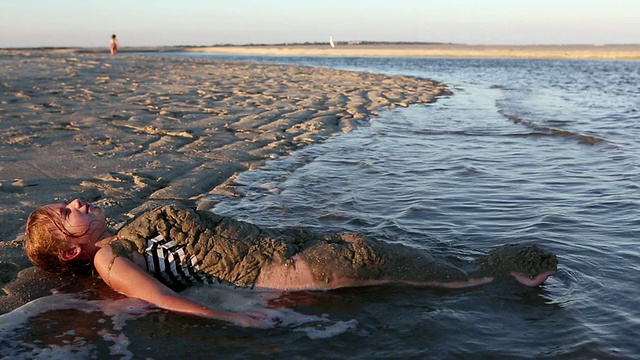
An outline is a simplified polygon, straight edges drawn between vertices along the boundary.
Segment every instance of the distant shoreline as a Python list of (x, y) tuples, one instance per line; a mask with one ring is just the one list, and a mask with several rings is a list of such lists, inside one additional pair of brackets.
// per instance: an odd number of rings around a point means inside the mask
[[(216, 54), (239, 55), (294, 56), (333, 56), (356, 57), (413, 57), (436, 58), (500, 58), (523, 59), (565, 59), (588, 60), (640, 60), (640, 44), (618, 45), (470, 45), (448, 44), (392, 43), (338, 44), (334, 49), (327, 44), (319, 44), (246, 45), (194, 46), (123, 47), (121, 52), (196, 52)], [(33, 51), (44, 50), (52, 52), (69, 53), (79, 52), (86, 53), (95, 53), (106, 52), (106, 48), (42, 48), (20, 49), (5, 49), (9, 51)]]
[(354, 56), (377, 57), (422, 57), (445, 58), (486, 58), (563, 59), (606, 60), (640, 60), (640, 45), (544, 45), (510, 46), (460, 45), (436, 44), (369, 44), (365, 45), (338, 45), (334, 48), (320, 45), (232, 46), (198, 47), (185, 48), (185, 51), (224, 54), (261, 55), (288, 56)]

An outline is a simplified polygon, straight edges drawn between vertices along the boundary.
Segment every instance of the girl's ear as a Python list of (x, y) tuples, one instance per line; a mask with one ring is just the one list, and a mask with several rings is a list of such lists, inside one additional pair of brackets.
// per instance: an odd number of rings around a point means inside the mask
[(65, 249), (61, 256), (63, 261), (70, 261), (77, 258), (81, 253), (81, 247), (78, 245), (73, 245)]

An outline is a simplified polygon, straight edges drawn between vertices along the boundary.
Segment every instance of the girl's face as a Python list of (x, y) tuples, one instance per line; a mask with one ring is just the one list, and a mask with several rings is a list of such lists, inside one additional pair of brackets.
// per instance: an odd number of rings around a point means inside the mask
[(67, 204), (62, 203), (46, 205), (46, 206), (58, 216), (58, 223), (62, 225), (68, 234), (72, 235), (78, 244), (84, 244), (94, 242), (98, 240), (100, 235), (107, 229), (106, 220), (103, 209), (92, 205), (88, 203), (84, 203), (78, 199), (76, 199)]

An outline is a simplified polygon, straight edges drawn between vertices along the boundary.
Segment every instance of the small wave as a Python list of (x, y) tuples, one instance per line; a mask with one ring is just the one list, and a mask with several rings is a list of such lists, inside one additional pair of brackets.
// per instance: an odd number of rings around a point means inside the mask
[(558, 270), (545, 284), (545, 289), (548, 293), (544, 296), (547, 298), (549, 304), (557, 305), (563, 307), (568, 307), (572, 303), (579, 300), (576, 299), (577, 285), (580, 281), (580, 276), (576, 271), (565, 266), (561, 266)]
[(487, 135), (485, 134), (480, 134), (476, 132), (471, 132), (463, 130), (436, 130), (424, 129), (422, 130), (415, 130), (414, 133), (420, 135), (428, 135), (432, 136), (439, 135), (443, 135), (448, 136), (446, 135), (467, 136), (478, 136)]
[(518, 134), (518, 136), (549, 136), (571, 138), (578, 140), (579, 143), (587, 145), (596, 145), (602, 143), (608, 143), (607, 139), (595, 136), (582, 134), (577, 132), (550, 127), (537, 124), (532, 121), (520, 117), (514, 114), (510, 114), (500, 110), (500, 113), (515, 124), (523, 125), (536, 131), (537, 132), (526, 134)]

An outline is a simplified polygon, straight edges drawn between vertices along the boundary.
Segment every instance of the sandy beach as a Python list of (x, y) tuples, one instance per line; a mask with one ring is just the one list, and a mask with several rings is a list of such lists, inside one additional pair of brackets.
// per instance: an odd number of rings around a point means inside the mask
[(50, 294), (50, 289), (72, 286), (77, 280), (68, 277), (47, 275), (32, 267), (22, 248), (24, 224), (31, 211), (44, 204), (81, 198), (104, 207), (116, 226), (147, 208), (163, 202), (180, 202), (194, 205), (209, 192), (234, 196), (234, 178), (239, 173), (262, 165), (268, 159), (282, 156), (302, 147), (354, 129), (359, 123), (386, 109), (417, 103), (427, 103), (450, 93), (445, 86), (421, 79), (312, 68), (197, 59), (169, 58), (123, 54), (116, 56), (55, 50), (1, 50), (0, 55), (0, 215), (0, 279), (3, 289), (0, 299), (1, 314), (38, 297)]

